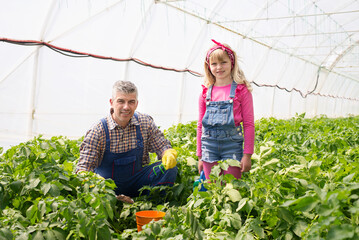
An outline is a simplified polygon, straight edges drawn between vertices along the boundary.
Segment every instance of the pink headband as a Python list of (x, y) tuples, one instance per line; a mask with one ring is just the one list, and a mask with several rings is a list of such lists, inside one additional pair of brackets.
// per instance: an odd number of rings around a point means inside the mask
[(218, 42), (212, 39), (212, 40), (216, 45), (207, 52), (206, 59), (207, 64), (209, 64), (209, 57), (212, 52), (218, 49), (223, 49), (221, 50), (226, 51), (230, 59), (232, 66), (233, 69), (234, 65), (234, 55), (233, 51), (229, 48)]

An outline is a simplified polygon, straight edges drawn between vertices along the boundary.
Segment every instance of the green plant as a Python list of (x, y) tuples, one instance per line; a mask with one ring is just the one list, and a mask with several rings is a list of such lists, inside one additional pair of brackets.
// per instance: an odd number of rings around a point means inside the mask
[[(252, 157), (252, 169), (239, 180), (230, 175), (220, 175), (221, 169), (225, 169), (230, 165), (239, 165), (235, 160), (226, 160), (213, 168), (210, 180), (203, 183), (208, 190), (204, 192), (198, 191), (198, 187), (193, 188), (194, 179), (198, 177), (196, 150), (196, 122), (174, 126), (165, 131), (166, 136), (178, 152), (178, 177), (173, 187), (143, 187), (149, 194), (135, 198), (135, 203), (131, 205), (117, 201), (113, 190), (115, 186), (112, 180), (105, 180), (92, 173), (74, 174), (74, 170), (79, 154), (79, 146), (82, 140), (70, 140), (63, 137), (54, 137), (48, 140), (44, 139), (40, 136), (28, 142), (20, 144), (8, 150), (0, 156), (0, 239), (100, 239), (141, 239), (359, 239), (359, 136), (356, 131), (359, 127), (359, 117), (352, 117), (332, 119), (323, 116), (307, 120), (303, 114), (287, 120), (271, 119), (261, 119), (256, 122), (256, 134), (255, 153)], [(165, 219), (143, 226), (143, 231), (137, 232), (135, 216), (136, 211), (152, 209), (166, 211)]]

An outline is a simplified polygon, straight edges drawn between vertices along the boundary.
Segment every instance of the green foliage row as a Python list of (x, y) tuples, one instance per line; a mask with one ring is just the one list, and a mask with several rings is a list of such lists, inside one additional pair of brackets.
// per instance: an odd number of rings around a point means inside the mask
[(54, 137), (49, 140), (42, 139), (41, 136), (30, 141), (11, 148), (1, 156), (0, 167), (0, 239), (99, 239), (99, 235), (103, 239), (110, 239), (113, 231), (112, 223), (116, 222), (113, 210), (117, 202), (113, 189), (115, 184), (111, 181), (101, 179), (91, 173), (79, 175), (74, 174), (75, 162), (79, 155), (79, 141), (72, 141), (62, 137)]
[[(48, 140), (38, 137), (7, 150), (0, 158), (0, 240), (5, 239), (359, 239), (359, 134), (359, 117), (352, 117), (331, 119), (324, 116), (308, 120), (302, 114), (288, 120), (262, 119), (256, 122), (256, 140), (251, 171), (243, 175), (241, 180), (234, 179), (231, 175), (224, 176), (219, 173), (230, 165), (237, 166), (238, 162), (231, 160), (224, 161), (214, 168), (210, 180), (202, 184), (209, 190), (204, 193), (193, 187), (193, 182), (198, 176), (196, 149), (196, 122), (177, 125), (165, 130), (166, 137), (170, 139), (174, 148), (178, 151), (178, 176), (174, 187), (143, 187), (151, 194), (138, 197), (132, 205), (122, 203), (117, 201), (113, 190), (115, 186), (112, 180), (104, 180), (92, 173), (75, 174), (74, 170), (78, 159), (81, 140), (70, 140), (64, 137), (54, 137)], [(142, 232), (137, 232), (135, 217), (136, 211), (154, 209), (166, 211), (165, 219), (145, 225)]]

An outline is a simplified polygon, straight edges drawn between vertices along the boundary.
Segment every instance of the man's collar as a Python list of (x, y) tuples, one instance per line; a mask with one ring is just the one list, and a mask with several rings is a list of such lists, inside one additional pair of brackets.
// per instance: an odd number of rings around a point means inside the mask
[(113, 119), (111, 113), (110, 113), (108, 117), (109, 120), (108, 129), (111, 130), (115, 129), (118, 125), (119, 126)]
[[(112, 115), (110, 112), (108, 119), (109, 117), (109, 122), (108, 129), (111, 130), (115, 129), (116, 127), (121, 128), (122, 128), (121, 126), (116, 123), (112, 117)], [(129, 124), (125, 127), (132, 125), (139, 125), (139, 123), (135, 116), (133, 115), (129, 122)]]

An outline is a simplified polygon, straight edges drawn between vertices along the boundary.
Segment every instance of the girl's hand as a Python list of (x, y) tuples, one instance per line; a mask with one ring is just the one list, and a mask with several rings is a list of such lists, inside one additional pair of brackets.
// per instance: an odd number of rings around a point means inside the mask
[(244, 154), (241, 160), (241, 170), (242, 174), (244, 172), (248, 172), (251, 168), (251, 154)]
[(199, 174), (202, 172), (203, 168), (203, 163), (201, 159), (201, 156), (199, 156), (198, 159), (198, 168)]

